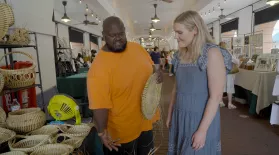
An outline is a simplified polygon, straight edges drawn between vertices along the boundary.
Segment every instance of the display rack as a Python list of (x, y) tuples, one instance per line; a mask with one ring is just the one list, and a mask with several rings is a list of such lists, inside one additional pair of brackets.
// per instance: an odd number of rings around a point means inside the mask
[[(32, 85), (25, 87), (18, 88), (12, 89), (8, 89), (4, 88), (0, 95), (8, 94), (11, 93), (26, 89), (34, 87), (38, 87), (41, 91), (41, 107), (43, 111), (45, 111), (45, 107), (43, 90), (42, 83), (41, 71), (39, 58), (39, 54), (37, 40), (37, 33), (33, 32), (28, 33), (31, 35), (34, 35), (35, 41), (35, 45), (18, 45), (4, 44), (0, 44), (0, 49), (3, 49), (5, 54), (6, 55), (8, 51), (9, 52), (12, 52), (12, 49), (17, 48), (30, 48), (30, 47), (35, 49), (37, 58), (37, 63), (38, 71), (35, 73), (39, 75), (39, 83), (37, 84)], [(13, 55), (14, 54), (9, 54), (7, 59), (7, 55), (6, 57), (5, 55), (5, 59), (6, 66), (7, 68), (9, 64), (11, 67), (11, 69), (14, 69), (14, 64), (10, 62), (14, 62)], [(37, 105), (39, 105), (38, 102)], [(9, 57), (9, 62), (8, 60)]]

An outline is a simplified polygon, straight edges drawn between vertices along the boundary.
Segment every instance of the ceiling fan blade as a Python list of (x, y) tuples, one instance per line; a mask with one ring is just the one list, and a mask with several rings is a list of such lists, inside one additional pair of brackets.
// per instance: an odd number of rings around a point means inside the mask
[(76, 25), (85, 24), (83, 22), (81, 23), (74, 24), (72, 25)]
[(94, 22), (90, 22), (87, 24), (92, 25), (98, 25), (98, 23)]
[(155, 29), (158, 30), (162, 30), (160, 29)]

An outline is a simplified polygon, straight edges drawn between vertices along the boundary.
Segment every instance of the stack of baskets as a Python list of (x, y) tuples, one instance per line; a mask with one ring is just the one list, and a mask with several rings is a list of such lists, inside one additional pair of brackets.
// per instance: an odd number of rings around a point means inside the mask
[(68, 155), (72, 153), (75, 149), (81, 147), (82, 143), (85, 138), (89, 133), (93, 125), (81, 124), (83, 125), (70, 125), (66, 124), (62, 125), (44, 125), (46, 120), (45, 115), (39, 108), (28, 108), (26, 109), (22, 109), (14, 112), (10, 112), (6, 121), (7, 125), (6, 128), (0, 128), (0, 143), (7, 143), (11, 152), (5, 153), (4, 155), (22, 155), (26, 154), (37, 155), (44, 155), (55, 154)]
[[(26, 87), (34, 84), (36, 79), (35, 66), (36, 68), (35, 62), (30, 54), (23, 52), (17, 51), (13, 51), (15, 52), (11, 52), (4, 55), (2, 57), (0, 60), (0, 63), (5, 57), (5, 56), (13, 54), (21, 54), (26, 56), (32, 60), (33, 62), (32, 66), (25, 68), (12, 70), (10, 69), (4, 69), (0, 68), (0, 89), (1, 91), (1, 84), (3, 81), (2, 79), (4, 79), (4, 85), (6, 88), (11, 89), (23, 87)], [(3, 78), (1, 76), (2, 73)]]

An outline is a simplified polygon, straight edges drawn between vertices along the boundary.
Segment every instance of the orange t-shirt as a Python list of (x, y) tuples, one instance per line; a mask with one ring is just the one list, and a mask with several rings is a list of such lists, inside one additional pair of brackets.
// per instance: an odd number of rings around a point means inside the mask
[[(139, 136), (142, 131), (147, 131), (152, 129), (152, 123), (155, 120), (145, 120), (141, 111), (141, 96), (145, 85), (148, 79), (153, 72), (153, 63), (147, 51), (137, 43), (128, 42), (125, 51), (121, 53), (106, 52), (101, 50), (96, 57), (88, 73), (87, 81), (87, 85), (90, 109), (109, 109), (108, 122), (107, 127), (112, 139), (120, 139), (119, 143), (127, 143), (132, 141), (139, 137)], [(158, 112), (155, 117), (158, 119)]]

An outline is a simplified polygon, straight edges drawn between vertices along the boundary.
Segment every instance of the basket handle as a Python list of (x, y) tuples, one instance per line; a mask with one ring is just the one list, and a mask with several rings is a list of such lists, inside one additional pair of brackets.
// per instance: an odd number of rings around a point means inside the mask
[(35, 64), (35, 62), (33, 58), (30, 54), (24, 52), (18, 51), (12, 51), (14, 52), (10, 52), (6, 54), (5, 54), (1, 57), (0, 62), (5, 58), (3, 57), (5, 57), (11, 54), (21, 54), (26, 56), (32, 60), (34, 66)]

